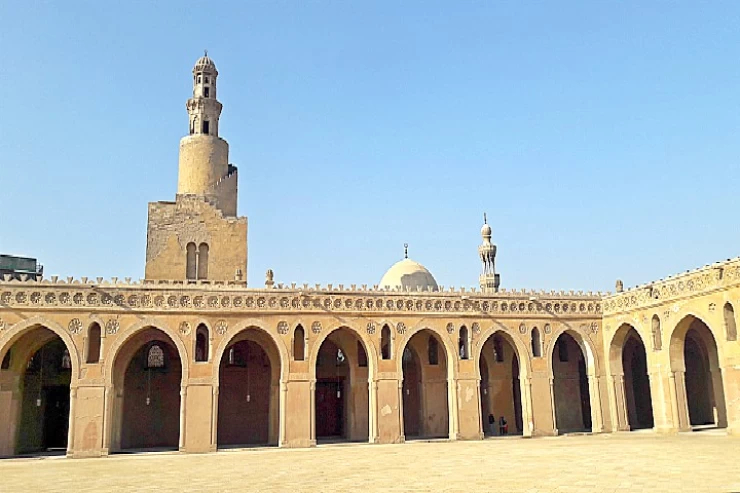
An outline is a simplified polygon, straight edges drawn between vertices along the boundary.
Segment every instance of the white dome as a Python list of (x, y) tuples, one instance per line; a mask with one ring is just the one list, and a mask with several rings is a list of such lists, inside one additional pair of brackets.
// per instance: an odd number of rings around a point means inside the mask
[(379, 287), (383, 289), (388, 285), (391, 289), (395, 289), (399, 286), (404, 290), (421, 290), (438, 291), (439, 289), (436, 281), (432, 274), (422, 265), (412, 260), (405, 258), (395, 264), (385, 273), (380, 282)]

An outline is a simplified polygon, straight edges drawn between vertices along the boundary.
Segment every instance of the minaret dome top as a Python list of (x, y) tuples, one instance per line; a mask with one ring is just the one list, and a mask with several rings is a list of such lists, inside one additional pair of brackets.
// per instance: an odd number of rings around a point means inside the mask
[(193, 70), (194, 74), (198, 72), (207, 73), (218, 75), (218, 72), (216, 68), (215, 64), (212, 59), (208, 56), (207, 49), (203, 56), (198, 59), (195, 64)]

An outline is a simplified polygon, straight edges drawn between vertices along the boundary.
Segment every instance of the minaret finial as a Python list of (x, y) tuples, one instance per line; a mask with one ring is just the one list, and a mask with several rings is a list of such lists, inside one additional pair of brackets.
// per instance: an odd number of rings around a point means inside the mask
[(204, 49), (204, 56), (206, 56), (207, 58), (208, 54), (208, 50), (206, 49)]
[(408, 258), (408, 243), (404, 243), (404, 251), (405, 249), (404, 256), (407, 260)]
[(487, 219), (486, 212), (484, 212), (484, 224), (487, 224)]

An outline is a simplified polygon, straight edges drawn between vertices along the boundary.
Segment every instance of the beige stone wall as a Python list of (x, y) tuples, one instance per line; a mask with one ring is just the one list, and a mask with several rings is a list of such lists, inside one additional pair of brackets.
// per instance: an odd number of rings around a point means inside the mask
[(154, 280), (186, 279), (186, 248), (188, 243), (192, 242), (198, 245), (205, 243), (209, 245), (208, 280), (234, 280), (237, 269), (241, 270), (244, 280), (247, 274), (247, 218), (225, 217), (218, 209), (202, 198), (191, 196), (178, 196), (176, 202), (157, 202), (149, 204), (145, 277)]
[(656, 431), (673, 433), (690, 429), (689, 414), (685, 380), (687, 367), (683, 355), (687, 332), (693, 326), (705, 325), (710, 332), (703, 338), (713, 375), (711, 386), (716, 401), (713, 406), (718, 426), (726, 426), (729, 433), (740, 434), (740, 343), (732, 333), (730, 325), (737, 322), (725, 316), (725, 305), (733, 306), (735, 320), (740, 302), (740, 261), (735, 259), (613, 295), (605, 299), (603, 352), (610, 376), (608, 388), (608, 402), (615, 420), (611, 425), (612, 430), (630, 430), (627, 398), (621, 354), (626, 335), (632, 328), (637, 332), (645, 347)]
[[(416, 333), (434, 334), (441, 342), (439, 354), (446, 366), (426, 369), (428, 429), (453, 439), (478, 439), (482, 436), (479, 361), (484, 344), (494, 333), (505, 336), (519, 357), (523, 435), (556, 433), (551, 422), (553, 407), (533, 405), (533, 361), (546, 359), (531, 356), (530, 329), (534, 326), (564, 328), (580, 333), (581, 327), (589, 328), (583, 339), (593, 336), (590, 326), (598, 321), (599, 308), (589, 313), (586, 304), (598, 305), (598, 299), (583, 299), (584, 311), (577, 310), (581, 301), (574, 300), (575, 312), (555, 317), (533, 305), (531, 312), (508, 311), (511, 302), (519, 308), (519, 298), (506, 294), (498, 299), (478, 295), (471, 299), (459, 292), (431, 294), (413, 293), (331, 291), (302, 293), (291, 289), (248, 290), (238, 285), (173, 284), (133, 285), (129, 287), (77, 284), (20, 286), (16, 283), (0, 284), (0, 357), (22, 336), (45, 326), (64, 341), (73, 356), (69, 453), (74, 456), (103, 455), (116, 451), (120, 444), (122, 398), (121, 373), (136, 344), (142, 343), (138, 336), (155, 327), (178, 352), (182, 365), (179, 449), (192, 453), (217, 449), (218, 369), (229, 345), (248, 329), (261, 336), (263, 345), (273, 347), (279, 366), (270, 414), (272, 442), (290, 448), (316, 444), (314, 402), (317, 358), (321, 344), (339, 329), (361, 342), (367, 353), (368, 366), (354, 373), (348, 401), (350, 429), (347, 438), (379, 443), (403, 442), (402, 351)], [(14, 385), (22, 370), (0, 371), (0, 411), (17, 417), (19, 388)], [(101, 361), (89, 365), (85, 361), (88, 329), (93, 321), (103, 328)], [(195, 362), (195, 331), (202, 322), (209, 330), (209, 357), (207, 362)], [(16, 418), (0, 429), (0, 455), (14, 454)], [(387, 323), (392, 329), (393, 358), (387, 361), (380, 358), (380, 327)], [(305, 361), (296, 361), (293, 353), (294, 331), (299, 323), (305, 329)], [(469, 359), (461, 359), (458, 345), (461, 326), (469, 328)], [(29, 358), (31, 349), (13, 348), (13, 358)], [(426, 358), (425, 337), (417, 338), (421, 357)], [(372, 310), (368, 301), (358, 310), (357, 299), (373, 300)], [(507, 311), (490, 311), (506, 302)], [(542, 345), (547, 345), (553, 333), (546, 335)], [(443, 309), (449, 301), (450, 311)]]

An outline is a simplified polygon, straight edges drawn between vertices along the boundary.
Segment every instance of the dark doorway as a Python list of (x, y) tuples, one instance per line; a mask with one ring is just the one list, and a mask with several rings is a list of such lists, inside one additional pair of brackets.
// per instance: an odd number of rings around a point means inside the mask
[(570, 333), (563, 333), (558, 338), (554, 346), (552, 356), (553, 387), (556, 424), (559, 433), (591, 431), (592, 427), (589, 383), (585, 356), (580, 345)]
[(416, 437), (420, 435), (421, 431), (420, 423), (421, 411), (421, 397), (420, 393), (421, 377), (421, 371), (418, 358), (414, 353), (413, 349), (408, 347), (404, 349), (402, 365), (403, 367), (403, 408), (404, 432), (407, 437)]
[(179, 448), (180, 413), (181, 362), (176, 348), (166, 340), (160, 339), (145, 343), (136, 351), (127, 366), (124, 378), (120, 449), (175, 449)]
[(314, 391), (314, 424), (315, 438), (318, 442), (325, 441), (368, 441), (370, 435), (368, 367), (367, 354), (365, 347), (357, 333), (348, 328), (343, 327), (332, 331), (321, 344), (316, 363), (316, 385)]
[(344, 418), (343, 379), (332, 380), (323, 379), (316, 382), (316, 433), (318, 438), (340, 438), (344, 436), (343, 424)]
[(69, 387), (63, 386), (53, 386), (44, 388), (44, 394), (46, 403), (44, 411), (44, 440), (46, 449), (60, 449), (67, 450), (68, 432), (70, 397), (70, 391)]
[(691, 329), (687, 332), (684, 349), (684, 358), (686, 369), (685, 378), (690, 422), (692, 426), (715, 424), (713, 405), (712, 381), (709, 369), (709, 361), (705, 345), (695, 330)]
[(401, 355), (403, 377), (402, 394), (404, 433), (406, 439), (423, 438), (449, 438), (448, 378), (447, 369), (447, 354), (444, 344), (437, 334), (427, 329), (423, 329), (412, 336), (406, 344)]
[(219, 446), (256, 445), (265, 445), (269, 444), (272, 387), (271, 383), (273, 370), (268, 355), (259, 343), (249, 340), (241, 340), (227, 347), (220, 363), (218, 421), (218, 432), (217, 441)]
[(648, 374), (645, 347), (636, 331), (630, 328), (630, 332), (624, 345), (622, 355), (622, 363), (624, 374), (625, 395), (627, 407), (628, 421), (631, 430), (650, 428), (654, 426), (650, 384)]
[[(21, 417), (17, 441), (17, 450), (19, 454), (24, 454), (67, 449), (69, 418), (71, 370), (71, 358), (64, 342), (59, 337), (55, 336), (31, 356), (26, 365), (23, 381), (23, 393)], [(48, 334), (38, 334), (42, 337)]]

